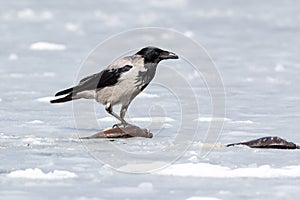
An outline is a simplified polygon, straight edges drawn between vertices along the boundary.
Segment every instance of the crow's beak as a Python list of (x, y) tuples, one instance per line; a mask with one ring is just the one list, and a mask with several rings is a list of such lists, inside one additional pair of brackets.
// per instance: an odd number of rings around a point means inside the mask
[(163, 59), (178, 59), (179, 57), (174, 53), (166, 51), (164, 51), (160, 54), (160, 58)]

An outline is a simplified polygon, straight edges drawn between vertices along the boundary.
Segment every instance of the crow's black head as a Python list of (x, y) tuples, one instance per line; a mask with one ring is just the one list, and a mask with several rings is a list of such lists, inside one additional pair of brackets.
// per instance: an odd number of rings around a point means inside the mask
[(171, 52), (160, 49), (156, 47), (148, 46), (150, 47), (146, 47), (137, 52), (136, 55), (140, 55), (144, 58), (144, 62), (147, 63), (158, 63), (162, 60), (169, 59), (178, 59), (178, 56), (175, 54)]

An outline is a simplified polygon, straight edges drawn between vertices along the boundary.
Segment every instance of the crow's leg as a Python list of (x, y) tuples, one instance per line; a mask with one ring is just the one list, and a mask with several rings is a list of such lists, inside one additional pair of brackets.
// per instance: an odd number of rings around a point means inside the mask
[(113, 128), (118, 127), (121, 125), (123, 125), (125, 127), (128, 123), (124, 120), (125, 119), (119, 116), (114, 112), (113, 111), (111, 104), (112, 103), (107, 103), (105, 107), (106, 111), (111, 115), (118, 119), (118, 120), (122, 123), (113, 125)]

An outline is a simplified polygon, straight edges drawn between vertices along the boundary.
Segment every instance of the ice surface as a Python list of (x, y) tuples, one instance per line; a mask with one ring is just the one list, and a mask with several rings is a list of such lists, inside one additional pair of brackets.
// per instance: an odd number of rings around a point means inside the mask
[(286, 70), (284, 66), (281, 64), (277, 64), (274, 69), (276, 72), (284, 72)]
[(221, 200), (219, 198), (211, 197), (204, 197), (192, 196), (194, 197), (190, 197), (185, 200)]
[[(299, 151), (252, 149), (245, 147), (224, 148), (224, 144), (275, 135), (296, 143), (300, 144), (299, 112), (300, 90), (299, 78), (300, 58), (299, 26), (300, 22), (299, 1), (237, 1), (228, 0), (220, 1), (160, 1), (119, 0), (112, 3), (101, 1), (27, 1), (1, 1), (0, 12), (1, 33), (0, 102), (0, 199), (158, 199), (297, 199), (299, 195), (299, 166), (300, 160)], [(109, 37), (128, 30), (144, 26), (170, 28), (181, 32), (203, 46), (212, 59), (222, 77), (226, 94), (226, 115), (223, 128), (216, 144), (205, 142), (212, 117), (210, 93), (203, 78), (205, 71), (199, 74), (189, 68), (183, 60), (165, 61), (157, 68), (157, 75), (149, 86), (130, 105), (127, 118), (142, 127), (150, 126), (155, 135), (152, 139), (134, 138), (130, 139), (91, 141), (98, 158), (79, 138), (79, 134), (91, 135), (115, 123), (102, 106), (91, 100), (79, 100), (94, 107), (96, 112), (95, 120), (99, 119), (95, 126), (88, 123), (85, 115), (80, 116), (86, 124), (77, 130), (78, 123), (74, 120), (72, 103), (54, 105), (49, 103), (57, 91), (74, 85), (81, 65), (92, 49)], [(200, 122), (196, 134), (188, 129), (183, 134), (179, 134), (181, 110), (174, 97), (163, 88), (154, 84), (168, 66), (176, 70), (186, 79), (197, 85), (196, 92), (200, 99), (198, 112), (190, 123)], [(145, 165), (159, 168), (152, 173), (134, 174), (117, 171), (106, 162), (119, 164), (119, 169), (136, 169), (143, 171)], [(99, 70), (111, 63), (110, 59), (103, 62), (91, 63)], [(108, 49), (99, 56), (103, 59), (114, 48), (119, 48), (118, 41), (115, 46)], [(190, 104), (190, 95), (183, 92), (185, 103)], [(151, 113), (148, 105), (156, 105), (163, 110), (155, 109)], [(171, 45), (185, 46), (180, 40)], [(135, 45), (135, 38), (125, 41)], [(146, 40), (152, 46), (152, 36)], [(177, 80), (176, 85), (181, 86), (181, 82)], [(193, 113), (193, 107), (186, 112)], [(165, 39), (170, 39), (169, 35), (164, 35)], [(116, 58), (122, 55), (111, 55)], [(218, 123), (220, 118), (214, 118)]]
[(66, 46), (62, 44), (59, 44), (47, 42), (37, 42), (30, 45), (30, 50), (41, 51), (47, 50), (50, 51), (59, 51), (66, 50)]
[[(176, 121), (172, 118), (170, 117), (133, 117), (129, 119), (131, 120), (129, 121), (136, 122), (158, 122), (156, 123), (161, 122), (172, 122)], [(116, 121), (116, 119), (112, 117), (105, 117), (98, 119), (98, 121), (103, 122), (112, 122)]]
[(26, 123), (33, 124), (43, 124), (44, 122), (40, 120), (31, 120), (33, 121), (29, 121)]
[(79, 29), (78, 25), (74, 24), (69, 22), (70, 23), (66, 23), (65, 26), (65, 27), (67, 31), (75, 32), (79, 30)]
[(18, 55), (14, 53), (10, 53), (12, 54), (9, 54), (8, 59), (13, 61), (14, 60), (18, 60)]
[(139, 98), (157, 98), (160, 96), (157, 94), (150, 94), (148, 93), (144, 92), (140, 94), (136, 97)]
[(200, 118), (196, 119), (197, 121), (204, 122), (219, 121), (224, 121), (225, 123), (240, 124), (253, 124), (254, 122), (250, 120), (234, 120), (224, 117), (226, 118), (219, 118), (213, 117), (215, 118), (209, 117), (198, 117)]
[(77, 176), (76, 174), (72, 172), (59, 170), (55, 170), (51, 172), (46, 173), (41, 170), (42, 169), (34, 168), (35, 169), (29, 168), (29, 169), (13, 171), (6, 175), (10, 178), (14, 178), (33, 179), (37, 179), (52, 180), (56, 180), (72, 178), (76, 178)]
[(277, 178), (294, 178), (296, 179), (300, 177), (300, 165), (291, 166), (287, 166), (282, 168), (272, 168), (268, 165), (259, 166), (255, 167), (230, 169), (231, 168), (218, 165), (214, 165), (206, 163), (183, 163), (181, 164), (175, 164), (169, 167), (158, 172), (157, 173), (161, 175), (182, 176), (202, 177), (211, 178), (272, 178), (270, 179)]
[(49, 103), (51, 102), (49, 101), (54, 99), (54, 97), (48, 96), (50, 97), (45, 97), (37, 98), (36, 101), (40, 102)]
[(21, 10), (20, 9), (17, 13), (17, 17), (20, 19), (25, 20), (51, 20), (53, 18), (53, 14), (49, 11), (36, 12), (33, 10), (29, 8), (25, 8)]

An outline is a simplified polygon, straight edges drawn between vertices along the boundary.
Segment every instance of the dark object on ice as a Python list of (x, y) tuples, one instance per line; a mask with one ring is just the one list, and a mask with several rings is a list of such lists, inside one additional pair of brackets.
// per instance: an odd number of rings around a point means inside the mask
[(225, 146), (228, 147), (238, 145), (245, 145), (252, 148), (261, 148), (280, 149), (300, 149), (300, 146), (299, 146), (292, 142), (289, 142), (279, 137), (263, 137), (258, 139), (245, 142), (235, 143), (229, 144)]
[(136, 126), (132, 125), (128, 125), (125, 127), (119, 127), (106, 130), (100, 132), (88, 137), (83, 137), (79, 139), (88, 139), (107, 138), (124, 138), (139, 137), (152, 138), (153, 136), (153, 134), (148, 131), (150, 130), (146, 129), (142, 129)]

